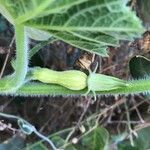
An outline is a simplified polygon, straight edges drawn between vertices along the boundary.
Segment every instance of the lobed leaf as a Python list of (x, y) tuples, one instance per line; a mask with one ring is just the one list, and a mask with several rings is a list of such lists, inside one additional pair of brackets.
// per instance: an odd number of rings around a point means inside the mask
[[(18, 0), (0, 0), (0, 5), (1, 9), (3, 6), (3, 10), (5, 9), (7, 12), (6, 17), (6, 19), (8, 14), (9, 14), (15, 23), (22, 23), (28, 20), (32, 19), (36, 17), (48, 15), (53, 13), (57, 13), (58, 12), (63, 11), (73, 6), (81, 3), (86, 1), (88, 0), (75, 0), (77, 1), (71, 0), (58, 0), (60, 1), (54, 0)], [(0, 11), (3, 15), (5, 11)]]
[[(140, 36), (143, 31), (140, 20), (136, 17), (134, 13), (130, 11), (126, 4), (127, 1), (117, 0), (107, 1), (109, 0), (90, 0), (88, 1), (72, 7), (64, 12), (52, 14), (44, 17), (36, 18), (27, 22), (26, 21), (26, 25), (43, 30), (47, 31), (54, 36), (74, 46), (81, 48), (85, 50), (90, 50), (103, 56), (107, 56), (106, 52), (106, 48), (108, 45), (117, 46), (120, 39), (126, 39), (130, 40), (137, 36)], [(87, 43), (91, 45), (88, 49)]]
[[(106, 49), (108, 45), (113, 46), (117, 46), (120, 39), (124, 39), (131, 40), (135, 37), (140, 36), (143, 31), (143, 28), (140, 21), (130, 9), (126, 6), (127, 0), (75, 0), (42, 0), (44, 1), (38, 0), (0, 0), (0, 11), (10, 22), (20, 24), (24, 24), (27, 28), (28, 32), (36, 30), (41, 34), (43, 38), (39, 38), (39, 40), (47, 40), (51, 35), (65, 42), (74, 46), (88, 51), (93, 52), (102, 56), (107, 56), (107, 52)], [(35, 32), (30, 32), (29, 36), (37, 40), (39, 36), (30, 36), (30, 34), (35, 34)]]
[(81, 49), (83, 49), (92, 53), (100, 54), (102, 56), (108, 56), (107, 53), (106, 49), (106, 45), (104, 44), (97, 43), (93, 41), (92, 42), (83, 38), (77, 37), (79, 36), (75, 36), (71, 33), (67, 32), (56, 31), (52, 31), (51, 34), (53, 36), (56, 38), (61, 40), (72, 45)]
[(143, 128), (137, 131), (137, 136), (138, 134), (137, 138), (134, 139), (134, 146), (131, 146), (131, 143), (128, 141), (122, 141), (122, 142), (118, 144), (118, 150), (149, 150), (150, 148), (150, 137), (149, 139), (150, 131), (150, 127), (146, 127), (144, 128)]
[[(12, 23), (22, 23), (26, 21), (35, 17), (41, 13), (47, 8), (49, 4), (50, 4), (55, 0), (42, 0), (44, 1), (38, 0), (16, 0), (18, 1), (14, 0), (0, 0), (0, 7), (3, 7), (7, 12), (6, 16), (5, 16), (10, 22), (9, 18), (7, 18), (7, 14), (11, 15), (11, 17), (13, 21)], [(4, 13), (5, 12), (1, 11), (0, 12), (4, 15)]]
[(83, 136), (83, 138), (81, 140), (81, 145), (83, 146), (80, 146), (80, 149), (84, 149), (95, 150), (108, 150), (109, 137), (109, 133), (108, 132), (105, 128), (98, 127), (96, 128), (91, 132), (85, 136)]

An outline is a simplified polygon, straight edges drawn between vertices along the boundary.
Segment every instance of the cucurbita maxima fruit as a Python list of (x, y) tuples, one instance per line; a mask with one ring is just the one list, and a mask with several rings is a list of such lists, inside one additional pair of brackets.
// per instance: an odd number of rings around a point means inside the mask
[(61, 71), (56, 71), (45, 68), (41, 68), (40, 67), (33, 69), (32, 72), (33, 79), (36, 80), (40, 81), (44, 83), (57, 84), (65, 87), (71, 90), (81, 90), (87, 87), (87, 76), (86, 74), (82, 72), (77, 70)]

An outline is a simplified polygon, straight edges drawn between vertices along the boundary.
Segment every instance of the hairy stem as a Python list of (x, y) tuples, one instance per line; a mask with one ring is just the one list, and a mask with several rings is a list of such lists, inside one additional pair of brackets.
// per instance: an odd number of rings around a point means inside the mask
[(27, 72), (28, 60), (28, 44), (27, 37), (25, 33), (24, 26), (22, 25), (15, 25), (15, 29), (16, 45), (16, 61), (15, 59), (16, 64), (15, 71), (12, 77), (13, 78), (5, 79), (1, 79), (0, 82), (1, 83), (0, 87), (0, 91), (2, 90), (5, 94), (10, 93), (14, 93), (17, 89), (23, 85)]
[[(87, 92), (87, 88), (83, 90), (75, 91), (67, 89), (64, 87), (57, 85), (48, 84), (38, 83), (28, 83), (26, 84), (18, 90), (16, 94), (18, 95), (31, 96), (39, 96), (41, 95), (46, 96), (50, 95), (49, 96), (61, 95), (65, 96), (70, 95), (78, 95), (85, 94)], [(95, 93), (98, 95), (108, 95), (129, 94), (133, 94), (146, 93), (150, 92), (150, 79), (148, 78), (149, 79), (144, 79), (138, 80), (128, 81), (128, 86), (120, 88), (114, 90), (106, 91), (101, 91)], [(92, 92), (91, 92), (88, 94), (92, 95)]]
[[(87, 91), (88, 89), (86, 88), (82, 90), (77, 91), (73, 90), (70, 90), (62, 86), (58, 85), (51, 84), (37, 83), (32, 83), (30, 82), (25, 84), (15, 92), (14, 93), (8, 92), (7, 93), (5, 92), (6, 90), (4, 86), (2, 86), (6, 84), (5, 83), (9, 82), (11, 76), (0, 80), (0, 95), (5, 95), (3, 94), (18, 96), (57, 96), (61, 95), (63, 96), (74, 95), (72, 96), (84, 95)], [(98, 95), (114, 95), (127, 94), (125, 95), (132, 94), (136, 94), (143, 93), (145, 94), (150, 92), (150, 80), (148, 77), (147, 79), (143, 79), (137, 80), (127, 81), (128, 86), (119, 88), (114, 90), (104, 91), (99, 91), (95, 93)], [(89, 95), (91, 95), (94, 93), (90, 92)], [(29, 81), (30, 79), (30, 74), (29, 76)]]
[(24, 26), (20, 25), (16, 25), (16, 32), (15, 30), (16, 38), (16, 62), (17, 66), (16, 67), (14, 81), (13, 81), (16, 86), (19, 87), (22, 85), (27, 73), (28, 59), (28, 41), (25, 31)]

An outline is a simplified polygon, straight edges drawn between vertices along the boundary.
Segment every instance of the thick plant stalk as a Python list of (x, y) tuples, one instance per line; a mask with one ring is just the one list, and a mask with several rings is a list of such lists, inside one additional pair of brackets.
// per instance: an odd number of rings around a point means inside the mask
[(28, 62), (28, 42), (27, 37), (25, 32), (24, 27), (23, 25), (15, 25), (15, 29), (16, 45), (16, 59), (15, 61), (16, 65), (14, 74), (8, 78), (0, 80), (1, 85), (0, 86), (0, 92), (7, 94), (8, 93), (14, 93), (17, 89), (23, 85), (27, 72)]
[[(82, 90), (71, 90), (64, 87), (60, 85), (52, 84), (38, 83), (32, 82), (28, 82), (28, 81), (32, 80), (33, 79), (32, 75), (32, 69), (31, 69), (26, 77), (26, 80), (23, 80), (27, 82), (29, 83), (27, 83), (20, 87), (17, 91), (12, 93), (10, 92), (5, 93), (6, 89), (3, 85), (4, 85), (9, 81), (12, 76), (10, 76), (1, 80), (0, 81), (0, 93), (1, 95), (8, 94), (6, 95), (23, 96), (56, 96), (60, 95), (65, 96), (71, 95), (74, 96), (81, 95), (85, 95), (85, 92), (86, 94), (88, 90), (88, 86)], [(138, 94), (143, 93), (145, 94), (150, 93), (150, 78), (148, 77), (144, 79), (135, 80), (131, 80), (127, 81), (123, 80), (126, 84), (126, 86), (123, 86), (116, 89), (112, 89), (99, 91), (95, 91), (95, 94), (98, 95), (115, 95), (126, 94), (124, 95), (133, 94)], [(91, 91), (87, 94), (92, 95), (93, 95), (93, 92)], [(107, 81), (106, 82), (107, 84)]]
[[(58, 96), (56, 95), (69, 96), (69, 95), (76, 96), (81, 95), (86, 93), (88, 89), (86, 88), (82, 90), (77, 91), (73, 90), (70, 90), (62, 86), (58, 85), (51, 84), (37, 83), (27, 83), (20, 88), (19, 90), (14, 93), (10, 93), (10, 92), (5, 93), (5, 92), (7, 89), (3, 86), (9, 81), (9, 77), (8, 79), (4, 79), (0, 80), (0, 94), (3, 95), (8, 94), (6, 95), (24, 96)], [(114, 90), (104, 91), (97, 91), (96, 94), (99, 95), (117, 95), (124, 94), (126, 95), (131, 94), (135, 94), (146, 93), (144, 94), (150, 93), (150, 80), (148, 77), (147, 79), (143, 79), (137, 80), (127, 81), (128, 85), (129, 86), (119, 88)], [(93, 95), (92, 91), (91, 93), (90, 91), (89, 95)]]
[[(86, 88), (82, 90), (76, 91), (67, 89), (67, 88), (57, 85), (50, 84), (36, 83), (28, 83), (24, 85), (16, 92), (16, 95), (21, 96), (54, 96), (59, 95), (66, 96), (70, 95), (75, 96), (81, 95), (86, 93), (88, 89)], [(128, 85), (129, 86), (119, 88), (114, 90), (104, 91), (97, 91), (96, 94), (99, 95), (115, 95), (126, 94), (124, 95), (132, 94), (136, 94), (145, 93), (145, 94), (150, 92), (150, 79), (148, 78), (149, 79), (145, 79), (137, 80), (127, 81)], [(93, 95), (92, 91), (91, 93), (90, 91), (89, 95)]]
[(16, 25), (15, 27), (16, 41), (16, 61), (15, 76), (12, 82), (16, 89), (18, 89), (23, 83), (27, 73), (28, 61), (28, 41), (24, 27), (25, 26), (20, 25)]
[(45, 68), (35, 67), (36, 68), (31, 68), (27, 76), (27, 81), (33, 80), (37, 80), (41, 82), (42, 83), (29, 83), (27, 84), (18, 91), (19, 96), (20, 95), (40, 95), (48, 95), (52, 96), (57, 95), (64, 95), (62, 96), (69, 95), (80, 95), (82, 94), (87, 95), (90, 91), (90, 94), (93, 93), (96, 100), (96, 94), (108, 95), (125, 94), (133, 94), (150, 92), (150, 78), (148, 77), (144, 79), (138, 80), (127, 81), (119, 79), (115, 77), (95, 73), (95, 72), (89, 74), (89, 76), (80, 71), (71, 70), (69, 71), (56, 71)]

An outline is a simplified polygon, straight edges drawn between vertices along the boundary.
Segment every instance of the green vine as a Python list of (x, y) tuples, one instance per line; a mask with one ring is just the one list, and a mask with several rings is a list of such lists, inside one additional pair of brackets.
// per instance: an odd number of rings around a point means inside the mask
[[(66, 96), (70, 95), (74, 96), (83, 95), (87, 92), (88, 89), (86, 88), (82, 90), (77, 91), (71, 90), (68, 89), (62, 86), (50, 84), (36, 83), (27, 83), (21, 87), (17, 92), (13, 94), (14, 93), (6, 93), (9, 95), (27, 96), (54, 96), (61, 95)], [(114, 90), (106, 91), (99, 91), (95, 93), (98, 95), (115, 95), (126, 94), (126, 95), (130, 94), (134, 94), (145, 93), (145, 94), (150, 92), (150, 80), (148, 79), (142, 79), (140, 80), (136, 80), (128, 81), (128, 86), (126, 87), (119, 88)], [(93, 95), (92, 91), (91, 93), (90, 91), (89, 95)], [(0, 93), (3, 94), (3, 92)]]

